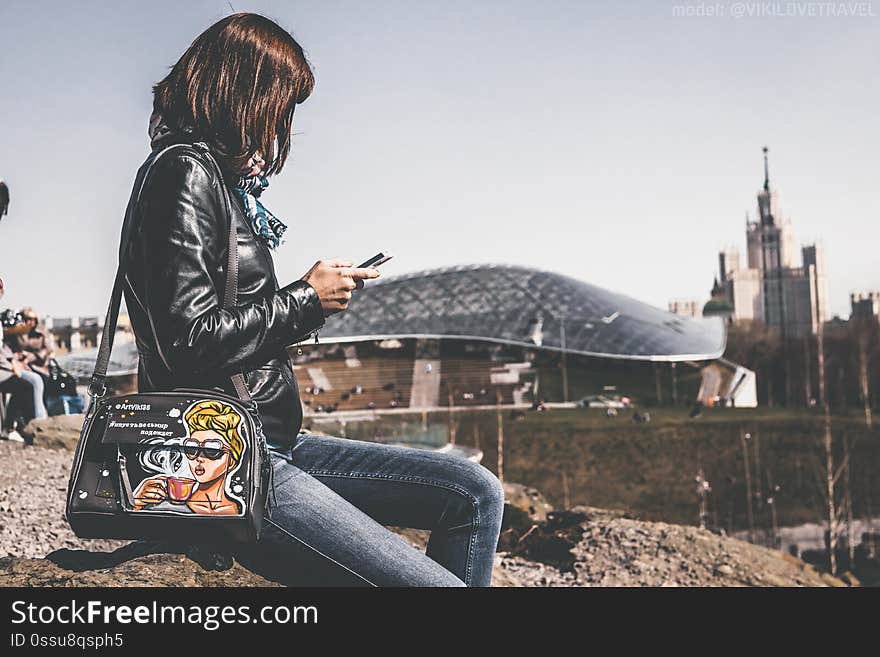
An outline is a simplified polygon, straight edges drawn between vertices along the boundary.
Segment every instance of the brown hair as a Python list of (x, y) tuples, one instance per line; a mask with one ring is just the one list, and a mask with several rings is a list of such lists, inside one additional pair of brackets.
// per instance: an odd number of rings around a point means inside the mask
[[(159, 112), (171, 129), (190, 129), (217, 148), (221, 160), (234, 171), (238, 172), (258, 149), (266, 163), (263, 176), (281, 172), (289, 152), (294, 107), (308, 98), (314, 88), (314, 75), (301, 47), (288, 32), (271, 20), (261, 15), (241, 12), (230, 15), (211, 26), (197, 37), (164, 79), (154, 85), (154, 112)], [(275, 138), (279, 149), (275, 153)]]

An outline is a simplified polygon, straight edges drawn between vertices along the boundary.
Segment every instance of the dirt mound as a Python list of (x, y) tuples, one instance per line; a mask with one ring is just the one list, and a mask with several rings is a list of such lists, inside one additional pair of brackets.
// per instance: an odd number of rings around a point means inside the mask
[(692, 527), (639, 521), (614, 512), (586, 507), (576, 507), (570, 510), (549, 513), (546, 522), (535, 525), (518, 539), (510, 551), (501, 556), (499, 567), (522, 585), (536, 586), (846, 586), (842, 581), (820, 573), (810, 566), (786, 554)]

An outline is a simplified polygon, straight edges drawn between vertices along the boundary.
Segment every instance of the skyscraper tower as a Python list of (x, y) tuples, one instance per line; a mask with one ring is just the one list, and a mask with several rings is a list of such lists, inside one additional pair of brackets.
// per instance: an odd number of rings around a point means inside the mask
[[(742, 269), (735, 248), (728, 247), (719, 253), (719, 273), (712, 290), (712, 309), (723, 307), (730, 321), (761, 321), (780, 330), (783, 340), (816, 332), (827, 316), (827, 284), (824, 254), (820, 243), (804, 246), (796, 255), (794, 246), (795, 242), (790, 220), (783, 218), (778, 201), (778, 192), (771, 186), (769, 174), (768, 147), (763, 147), (764, 175), (763, 185), (757, 194), (758, 214), (753, 222), (746, 214), (747, 263)], [(704, 307), (704, 314), (710, 313)]]
[(749, 268), (760, 270), (763, 280), (764, 322), (773, 325), (782, 325), (785, 315), (785, 298), (782, 281), (784, 269), (794, 267), (793, 236), (790, 222), (783, 220), (778, 201), (778, 193), (771, 188), (769, 177), (768, 149), (765, 145), (763, 149), (764, 167), (764, 183), (757, 195), (758, 209), (758, 220), (747, 225), (747, 237)]
[(779, 204), (778, 192), (771, 188), (769, 178), (768, 148), (764, 146), (764, 184), (757, 194), (758, 208), (758, 221), (747, 223), (748, 235), (748, 248), (749, 267), (766, 271), (795, 266), (794, 259), (794, 239), (790, 221), (783, 219)]
[(762, 150), (764, 158), (764, 179), (763, 190), (758, 193), (759, 213), (760, 221), (762, 225), (774, 225), (774, 215), (776, 211), (776, 196), (770, 191), (769, 178), (768, 147), (764, 146)]

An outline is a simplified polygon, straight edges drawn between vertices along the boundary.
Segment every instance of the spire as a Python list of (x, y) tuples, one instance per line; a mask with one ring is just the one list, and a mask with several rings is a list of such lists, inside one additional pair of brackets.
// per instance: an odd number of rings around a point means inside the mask
[(769, 177), (768, 154), (768, 147), (763, 147), (764, 163), (765, 180), (764, 181), (764, 190), (769, 192)]

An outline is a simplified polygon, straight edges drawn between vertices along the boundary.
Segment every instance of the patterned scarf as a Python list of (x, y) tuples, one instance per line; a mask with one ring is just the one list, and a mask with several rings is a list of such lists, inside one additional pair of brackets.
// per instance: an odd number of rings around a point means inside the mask
[[(267, 177), (258, 174), (253, 176), (239, 176), (234, 190), (242, 199), (249, 222), (255, 235), (264, 240), (269, 249), (274, 250), (284, 243), (283, 236), (288, 227), (266, 208), (262, 204), (259, 199), (264, 190), (270, 185)], [(151, 149), (156, 150), (167, 137), (177, 134), (164, 121), (161, 115), (154, 112), (151, 117), (148, 131), (151, 141)], [(193, 131), (189, 128), (184, 128), (183, 132), (187, 135), (191, 135)]]
[(288, 227), (260, 203), (259, 197), (270, 184), (265, 176), (257, 175), (248, 177), (240, 176), (235, 190), (242, 199), (249, 220), (254, 233), (265, 241), (269, 249), (274, 250), (284, 243), (283, 236)]

